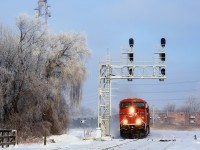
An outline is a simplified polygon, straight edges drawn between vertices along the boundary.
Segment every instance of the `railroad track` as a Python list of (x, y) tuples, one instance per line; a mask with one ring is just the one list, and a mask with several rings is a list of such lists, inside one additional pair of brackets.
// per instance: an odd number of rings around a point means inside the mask
[(92, 146), (87, 149), (98, 150), (105, 150), (118, 149), (122, 146), (138, 140), (139, 139), (113, 139), (110, 141), (101, 141), (99, 144), (99, 141), (94, 143), (93, 146)]
[(96, 146), (98, 147), (93, 147), (93, 149), (102, 150), (109, 150), (126, 149), (130, 149), (131, 146), (131, 150), (149, 150), (153, 149), (159, 145), (159, 149), (162, 150), (166, 150), (176, 142), (176, 140), (173, 136), (173, 138), (167, 138), (161, 137), (159, 138), (136, 139), (120, 139), (122, 140), (117, 139), (112, 141), (108, 141), (105, 143), (101, 143), (103, 144)]
[(124, 145), (127, 144), (129, 144), (131, 142), (137, 141), (140, 139), (130, 139), (132, 140), (128, 139), (121, 140), (124, 141), (117, 144), (101, 149), (104, 150), (109, 150), (117, 148), (119, 148)]

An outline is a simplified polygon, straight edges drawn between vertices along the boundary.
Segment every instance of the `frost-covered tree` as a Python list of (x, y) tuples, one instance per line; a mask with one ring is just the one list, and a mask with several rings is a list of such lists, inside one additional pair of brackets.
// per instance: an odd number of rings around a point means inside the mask
[(74, 106), (78, 105), (81, 100), (83, 83), (87, 75), (87, 70), (85, 64), (90, 54), (85, 35), (81, 33), (72, 32), (70, 33), (52, 33), (45, 29), (39, 20), (31, 18), (25, 15), (22, 15), (18, 17), (16, 22), (19, 32), (15, 33), (1, 25), (0, 28), (0, 128), (14, 128), (19, 130), (19, 135), (24, 138), (28, 136), (42, 136), (42, 128), (46, 128), (49, 134), (58, 134), (68, 127), (68, 111)]

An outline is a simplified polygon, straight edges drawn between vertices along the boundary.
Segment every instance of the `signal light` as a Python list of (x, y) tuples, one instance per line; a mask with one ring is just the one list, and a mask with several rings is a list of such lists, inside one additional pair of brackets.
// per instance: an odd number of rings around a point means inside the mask
[(133, 69), (132, 68), (128, 68), (129, 74), (129, 75), (133, 75)]
[(161, 38), (161, 45), (164, 49), (166, 42), (165, 38)]
[[(132, 68), (128, 68), (128, 74), (131, 76), (133, 76), (133, 69)], [(127, 79), (128, 81), (132, 81), (132, 79)]]
[(165, 53), (163, 51), (161, 54), (160, 52), (160, 57), (161, 61), (165, 61)]
[(132, 63), (133, 59), (133, 53), (128, 53), (128, 58)]
[(162, 68), (161, 70), (161, 74), (164, 75), (165, 75), (165, 68)]
[(129, 46), (132, 47), (133, 47), (134, 43), (134, 42), (133, 38), (130, 38), (129, 41)]

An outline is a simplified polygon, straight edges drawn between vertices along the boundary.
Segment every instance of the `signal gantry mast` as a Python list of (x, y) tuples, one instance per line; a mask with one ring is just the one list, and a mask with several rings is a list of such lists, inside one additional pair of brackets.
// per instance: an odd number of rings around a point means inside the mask
[(129, 44), (130, 48), (122, 53), (122, 56), (123, 60), (118, 62), (121, 62), (117, 64), (116, 63), (112, 63), (110, 58), (108, 55), (105, 60), (100, 60), (99, 65), (99, 70), (98, 91), (98, 123), (97, 134), (96, 138), (98, 139), (102, 139), (104, 137), (111, 137), (110, 135), (110, 131), (111, 101), (111, 80), (116, 79), (128, 79), (126, 80), (131, 81), (134, 79), (157, 79), (160, 81), (164, 81), (164, 79), (166, 79), (165, 67), (166, 69), (165, 58), (165, 46), (166, 42), (165, 38), (161, 38), (161, 47), (158, 52), (154, 53), (154, 61), (148, 64), (144, 62), (142, 64), (135, 61), (133, 48), (134, 46), (134, 42), (133, 38), (129, 38)]

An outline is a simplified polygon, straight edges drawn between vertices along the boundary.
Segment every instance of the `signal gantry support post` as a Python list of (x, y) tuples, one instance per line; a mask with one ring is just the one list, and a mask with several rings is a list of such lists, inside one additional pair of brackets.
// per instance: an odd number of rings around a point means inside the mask
[(111, 73), (110, 58), (108, 57), (107, 56), (105, 64), (103, 64), (99, 65), (99, 75), (98, 92), (98, 128), (102, 128), (101, 129), (103, 136), (109, 136), (110, 134), (110, 89), (111, 77), (110, 79)]
[(122, 56), (123, 60), (120, 63), (116, 64), (111, 64), (111, 61), (109, 56), (106, 57), (106, 60), (100, 60), (99, 65), (99, 70), (98, 91), (98, 128), (97, 128), (101, 133), (98, 132), (98, 137), (96, 138), (103, 138), (101, 137), (111, 136), (110, 134), (110, 130), (111, 102), (111, 88), (110, 90), (111, 84), (111, 80), (116, 79), (128, 79), (126, 80), (131, 81), (134, 79), (157, 79), (161, 81), (165, 81), (163, 80), (166, 79), (165, 67), (166, 69), (165, 60), (165, 50), (164, 50), (166, 42), (164, 38), (161, 39), (161, 48), (158, 52), (154, 53), (154, 61), (150, 63), (147, 64), (146, 62), (139, 63), (135, 62), (133, 50), (134, 41), (131, 37), (129, 40), (130, 49), (124, 52), (122, 52), (123, 58)]

